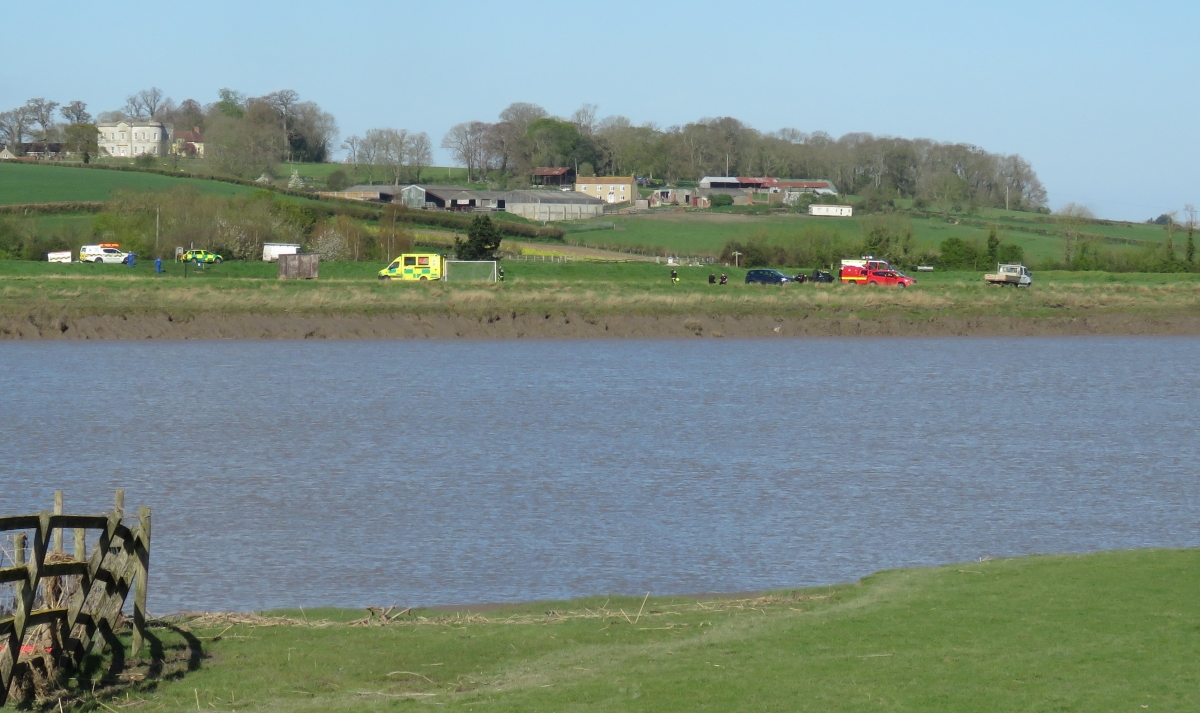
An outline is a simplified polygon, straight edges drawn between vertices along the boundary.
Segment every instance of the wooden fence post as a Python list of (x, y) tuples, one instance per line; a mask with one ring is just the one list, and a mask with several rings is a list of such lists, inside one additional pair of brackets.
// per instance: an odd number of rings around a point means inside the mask
[(146, 608), (151, 530), (151, 509), (144, 506), (139, 508), (138, 514), (139, 524), (134, 534), (134, 548), (137, 559), (133, 623), (134, 627), (132, 646), (132, 652), (135, 656), (140, 652), (144, 639), (147, 619)]
[[(53, 552), (59, 554), (63, 553), (63, 541), (62, 528), (56, 527), (53, 532)], [(54, 506), (53, 515), (62, 515), (64, 511), (63, 490), (56, 490), (54, 494)]]
[(118, 521), (122, 520), (124, 516), (124, 499), (125, 493), (124, 489), (117, 489), (115, 492), (115, 511)]
[(86, 550), (86, 530), (83, 528), (74, 528), (74, 557), (76, 561), (83, 562), (87, 561)]

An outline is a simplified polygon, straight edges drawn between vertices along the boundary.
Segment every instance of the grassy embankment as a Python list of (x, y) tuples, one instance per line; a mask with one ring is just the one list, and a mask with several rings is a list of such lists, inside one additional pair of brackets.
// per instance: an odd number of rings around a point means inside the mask
[(925, 569), (885, 571), (851, 585), (778, 592), (754, 598), (599, 597), (456, 612), (412, 611), (386, 626), (347, 626), (366, 612), (315, 610), (273, 613), (291, 622), (216, 617), (181, 621), (157, 630), (169, 662), (159, 675), (137, 680), (150, 671), (138, 660), (122, 682), (104, 686), (99, 675), (76, 685), (88, 710), (171, 710), (372, 711), (437, 704), (442, 709), (498, 711), (955, 711), (1180, 711), (1200, 708), (1200, 604), (1194, 594), (1200, 583), (1200, 550), (1151, 550), (993, 560)]
[[(1038, 273), (1034, 288), (1024, 290), (987, 286), (976, 273), (933, 273), (906, 290), (894, 288), (804, 284), (782, 287), (743, 284), (744, 270), (721, 268), (731, 277), (729, 286), (707, 285), (708, 267), (680, 267), (681, 284), (670, 284), (667, 266), (651, 263), (507, 263), (505, 284), (403, 283), (377, 281), (375, 273), (383, 264), (326, 263), (318, 281), (278, 281), (275, 266), (257, 262), (225, 263), (183, 275), (183, 265), (168, 262), (165, 275), (156, 275), (149, 260), (136, 266), (0, 261), (0, 320), (8, 336), (29, 336), (12, 325), (56, 323), (99, 316), (205, 322), (239, 316), (339, 318), (454, 318), (490, 323), (536, 317), (546, 330), (556, 322), (575, 323), (569, 330), (523, 331), (526, 335), (590, 336), (582, 322), (594, 325), (624, 318), (666, 318), (688, 323), (691, 333), (718, 336), (758, 334), (715, 323), (706, 325), (701, 318), (770, 320), (777, 334), (902, 334), (1021, 333), (1020, 323), (1065, 323), (1121, 317), (1124, 326), (1067, 330), (1062, 333), (1192, 333), (1169, 325), (1200, 316), (1200, 276), (1183, 274)], [(614, 334), (651, 335), (614, 324)], [(952, 327), (929, 327), (949, 320), (967, 321)], [(459, 330), (442, 336), (488, 336)], [(889, 323), (887, 331), (865, 329), (872, 324)], [(986, 326), (1005, 319), (1005, 329)], [(223, 336), (259, 336), (234, 331)], [(1053, 328), (1025, 333), (1060, 333)], [(1168, 327), (1152, 329), (1157, 320)]]

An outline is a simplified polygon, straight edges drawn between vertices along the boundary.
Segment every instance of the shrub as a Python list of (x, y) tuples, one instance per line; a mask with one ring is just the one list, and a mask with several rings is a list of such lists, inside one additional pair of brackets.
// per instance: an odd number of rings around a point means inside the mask
[(733, 197), (727, 194), (714, 194), (709, 197), (711, 207), (723, 207), (732, 206), (734, 202)]
[(350, 185), (350, 181), (348, 175), (342, 170), (335, 170), (329, 174), (326, 180), (326, 186), (329, 190), (336, 191), (341, 191)]

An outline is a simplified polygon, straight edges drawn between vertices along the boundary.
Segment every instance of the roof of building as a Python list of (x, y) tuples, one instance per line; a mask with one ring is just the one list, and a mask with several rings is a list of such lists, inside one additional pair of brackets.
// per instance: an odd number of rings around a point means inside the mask
[(196, 143), (203, 143), (203, 136), (199, 132), (183, 130), (181, 131), (176, 131), (173, 135), (176, 140), (181, 140)]
[(568, 191), (526, 190), (508, 192), (507, 202), (512, 204), (531, 203), (562, 204), (582, 204), (589, 205), (604, 204), (600, 199), (583, 193)]
[(338, 193), (376, 193), (390, 195), (397, 194), (406, 186), (380, 185), (370, 185), (362, 184), (344, 188)]
[(631, 176), (592, 176), (588, 177), (576, 177), (576, 183), (588, 184), (611, 183), (633, 183), (636, 179)]
[(573, 170), (571, 167), (535, 167), (532, 176), (539, 177), (547, 177), (564, 176)]

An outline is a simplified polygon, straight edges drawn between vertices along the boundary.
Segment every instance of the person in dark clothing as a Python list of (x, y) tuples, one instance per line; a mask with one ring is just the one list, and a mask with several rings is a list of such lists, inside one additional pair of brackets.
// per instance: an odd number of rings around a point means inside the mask
[(728, 279), (726, 274), (722, 273), (720, 277), (719, 284), (721, 285), (725, 285), (728, 283)]
[(716, 284), (716, 278), (715, 273), (710, 273), (709, 277), (708, 275), (708, 280), (709, 284)]
[(678, 284), (680, 280), (676, 270), (672, 269), (671, 272), (671, 282), (674, 284)]
[(497, 266), (497, 278), (499, 282), (504, 282), (504, 270), (502, 266)]

